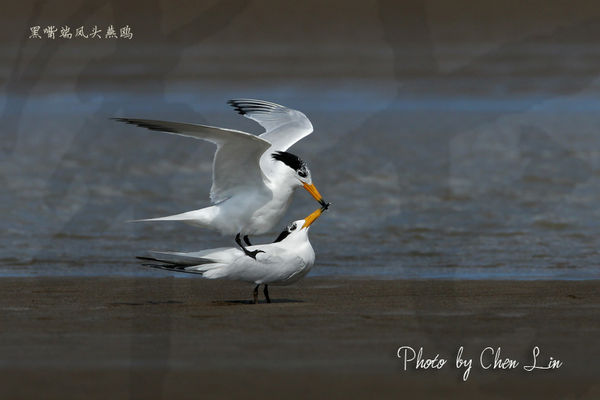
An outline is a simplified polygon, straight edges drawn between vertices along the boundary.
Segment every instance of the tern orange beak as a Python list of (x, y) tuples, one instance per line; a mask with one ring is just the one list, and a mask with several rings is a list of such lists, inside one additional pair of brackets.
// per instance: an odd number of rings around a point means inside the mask
[(317, 189), (314, 184), (311, 184), (303, 183), (303, 187), (323, 206), (327, 204)]
[(307, 228), (321, 215), (324, 209), (325, 208), (319, 208), (305, 218), (305, 221), (302, 227), (302, 229)]

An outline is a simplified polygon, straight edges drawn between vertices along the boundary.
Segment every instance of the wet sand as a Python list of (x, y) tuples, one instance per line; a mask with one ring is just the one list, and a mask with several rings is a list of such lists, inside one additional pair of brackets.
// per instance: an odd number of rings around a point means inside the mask
[[(5, 278), (0, 281), (1, 312), (0, 355), (0, 398), (79, 398), (202, 398), (220, 396), (251, 398), (326, 396), (330, 398), (369, 397), (400, 398), (454, 397), (469, 398), (599, 398), (600, 389), (597, 377), (600, 370), (599, 321), (600, 281), (385, 281), (309, 278), (294, 287), (271, 287), (272, 304), (249, 304), (251, 287), (242, 283), (173, 278)], [(464, 371), (454, 367), (457, 348), (464, 346), (464, 358), (473, 358), (476, 364), (484, 347), (501, 347), (502, 356), (520, 361), (519, 368), (510, 371), (484, 370), (474, 364), (467, 382), (460, 380)], [(448, 358), (448, 364), (439, 371), (415, 370), (413, 363), (404, 372), (402, 360), (396, 357), (398, 346), (424, 347), (424, 356)], [(564, 363), (560, 370), (526, 372), (521, 368), (531, 360), (533, 346), (541, 347), (540, 361), (546, 362), (551, 355)]]

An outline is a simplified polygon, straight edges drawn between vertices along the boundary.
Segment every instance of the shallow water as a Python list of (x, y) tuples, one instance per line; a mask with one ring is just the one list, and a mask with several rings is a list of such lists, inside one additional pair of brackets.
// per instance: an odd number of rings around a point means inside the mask
[[(294, 150), (308, 161), (318, 188), (334, 206), (312, 229), (311, 240), (318, 254), (314, 275), (350, 275), (389, 278), (546, 279), (585, 279), (598, 277), (598, 212), (596, 206), (599, 197), (597, 111), (555, 112), (561, 105), (556, 99), (534, 111), (505, 113), (506, 98), (495, 109), (456, 111), (453, 97), (442, 97), (429, 101), (417, 100), (406, 108), (407, 100), (386, 99), (386, 93), (355, 92), (346, 105), (347, 92), (335, 93), (335, 107), (328, 108), (326, 103), (311, 104), (310, 99), (319, 97), (319, 90), (297, 90), (281, 101), (306, 111), (317, 130)], [(3, 276), (42, 275), (163, 275), (138, 266), (133, 257), (148, 249), (193, 250), (230, 244), (231, 238), (174, 223), (152, 224), (126, 224), (128, 219), (166, 215), (208, 205), (212, 145), (120, 125), (108, 120), (109, 115), (148, 116), (148, 112), (122, 112), (120, 107), (90, 110), (66, 94), (55, 96), (49, 106), (46, 99), (28, 99), (29, 110), (20, 128), (16, 149), (3, 163), (5, 189), (1, 204), (5, 220), (0, 271)], [(221, 100), (200, 118), (174, 113), (168, 118), (239, 127), (245, 121), (234, 121)], [(283, 222), (303, 218), (317, 205), (301, 190)], [(382, 107), (378, 111), (372, 101), (364, 110), (354, 104), (354, 97), (378, 99)], [(134, 100), (142, 106), (145, 100), (141, 95)], [(277, 93), (260, 97), (277, 100)], [(275, 233), (256, 240), (269, 241)], [(118, 103), (119, 93), (109, 94)]]
[[(381, 278), (542, 279), (598, 279), (600, 213), (596, 207), (600, 196), (600, 112), (597, 45), (598, 24), (583, 22), (499, 43), (436, 43), (427, 55), (420, 47), (389, 39), (390, 28), (384, 19), (370, 22), (371, 41), (367, 44), (294, 42), (222, 46), (219, 37), (194, 44), (148, 45), (148, 37), (131, 46), (37, 44), (21, 40), (4, 46), (13, 51), (1, 62), (8, 79), (1, 99), (2, 142), (0, 210), (3, 218), (0, 276), (101, 275), (164, 276), (164, 272), (141, 268), (133, 257), (149, 249), (189, 251), (232, 244), (232, 238), (174, 223), (132, 224), (126, 220), (183, 212), (208, 205), (213, 147), (209, 144), (124, 125), (108, 120), (119, 115), (205, 123), (260, 133), (260, 127), (230, 111), (224, 101), (236, 97), (251, 97), (274, 101), (306, 112), (316, 131), (291, 149), (309, 163), (317, 187), (333, 207), (310, 230), (318, 261), (311, 274), (365, 276)], [(310, 214), (317, 206), (305, 192), (299, 192), (281, 226)], [(277, 232), (254, 240), (268, 242)]]

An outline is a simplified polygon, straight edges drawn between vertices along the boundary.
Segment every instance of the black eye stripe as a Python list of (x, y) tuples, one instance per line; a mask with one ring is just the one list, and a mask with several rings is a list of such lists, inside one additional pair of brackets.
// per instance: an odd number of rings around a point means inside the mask
[(292, 154), (287, 152), (278, 151), (271, 154), (272, 158), (282, 162), (294, 170), (298, 171), (305, 168), (305, 163), (298, 157)]

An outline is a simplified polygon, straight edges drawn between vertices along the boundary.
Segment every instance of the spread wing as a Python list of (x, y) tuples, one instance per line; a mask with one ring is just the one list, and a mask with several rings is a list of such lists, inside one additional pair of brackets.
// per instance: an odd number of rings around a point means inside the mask
[(285, 151), (295, 143), (304, 137), (313, 132), (313, 127), (310, 121), (302, 112), (295, 110), (273, 103), (261, 100), (247, 99), (234, 99), (227, 102), (240, 114), (255, 121), (265, 128), (266, 132), (258, 136), (274, 145), (272, 150)]
[(205, 140), (216, 144), (217, 148), (213, 162), (213, 182), (210, 195), (211, 200), (216, 203), (227, 199), (237, 192), (245, 189), (254, 190), (266, 189), (265, 182), (266, 178), (260, 168), (260, 156), (272, 145), (267, 141), (254, 135), (240, 131), (194, 124), (173, 122), (141, 119), (115, 118), (115, 120), (158, 131)]

